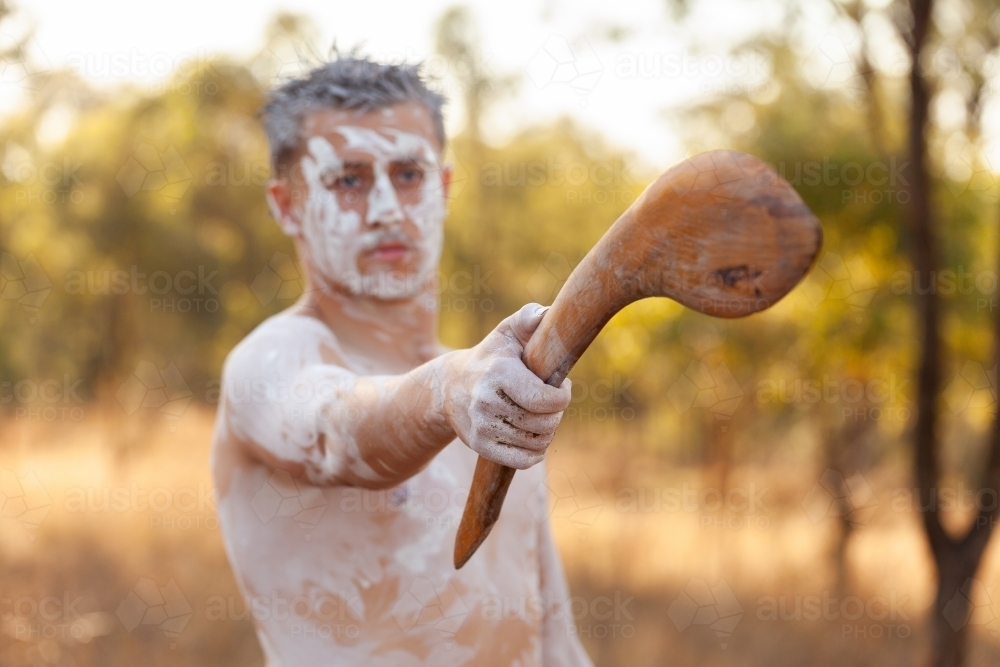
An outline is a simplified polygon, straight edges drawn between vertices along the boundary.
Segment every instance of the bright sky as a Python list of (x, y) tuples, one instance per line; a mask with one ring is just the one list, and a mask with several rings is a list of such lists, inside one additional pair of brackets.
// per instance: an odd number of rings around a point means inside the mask
[[(614, 144), (637, 152), (646, 163), (661, 170), (683, 156), (682, 144), (663, 113), (725, 85), (746, 85), (760, 69), (760, 63), (723, 60), (725, 45), (778, 18), (770, 0), (717, 0), (699, 3), (683, 34), (668, 16), (665, 0), (617, 0), (613, 2), (566, 0), (508, 0), (500, 2), (469, 1), (482, 38), (483, 63), (493, 75), (522, 75), (517, 93), (485, 120), (487, 140), (500, 141), (527, 125), (567, 114), (604, 135)], [(265, 24), (280, 10), (312, 16), (321, 31), (319, 44), (325, 48), (335, 39), (343, 47), (363, 43), (368, 53), (416, 60), (433, 54), (433, 23), (456, 0), (427, 0), (423, 2), (331, 2), (327, 0), (246, 0), (238, 4), (185, 0), (153, 5), (125, 0), (24, 0), (18, 5), (20, 18), (36, 29), (31, 55), (52, 67), (71, 66), (97, 85), (111, 86), (125, 82), (155, 84), (179, 64), (220, 52), (249, 58), (263, 46)], [(688, 35), (697, 35), (719, 50), (692, 54)], [(462, 118), (460, 105), (454, 103), (448, 129), (457, 130)], [(615, 43), (608, 36), (613, 30), (625, 36)]]

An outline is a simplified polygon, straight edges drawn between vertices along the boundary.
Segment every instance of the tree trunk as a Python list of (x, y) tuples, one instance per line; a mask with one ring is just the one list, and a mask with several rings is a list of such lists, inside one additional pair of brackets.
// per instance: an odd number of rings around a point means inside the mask
[[(939, 328), (940, 301), (932, 283), (939, 270), (933, 231), (930, 201), (930, 181), (927, 168), (927, 146), (925, 134), (930, 98), (927, 81), (921, 67), (921, 59), (930, 22), (933, 0), (910, 0), (913, 22), (908, 36), (912, 66), (910, 74), (911, 109), (908, 140), (910, 163), (907, 171), (910, 199), (908, 212), (911, 256), (916, 283), (923, 288), (915, 290), (921, 334), (921, 353), (917, 379), (917, 411), (914, 435), (915, 467), (923, 523), (937, 568), (937, 592), (930, 620), (932, 651), (930, 664), (934, 667), (961, 667), (966, 653), (972, 589), (967, 586), (977, 571), (997, 517), (997, 510), (983, 507), (964, 537), (955, 539), (945, 531), (941, 519), (937, 488), (940, 472), (936, 446), (937, 402), (940, 385), (941, 343)], [(995, 418), (983, 486), (996, 492), (1000, 485), (1000, 432)], [(995, 327), (995, 345), (1000, 359), (1000, 316), (999, 312)]]

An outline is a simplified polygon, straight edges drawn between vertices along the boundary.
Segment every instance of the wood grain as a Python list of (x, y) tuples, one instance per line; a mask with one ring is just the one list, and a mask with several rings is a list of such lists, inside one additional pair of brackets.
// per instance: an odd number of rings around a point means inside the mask
[[(671, 168), (652, 183), (575, 268), (525, 348), (523, 359), (527, 367), (550, 385), (558, 386), (607, 322), (626, 305), (646, 297), (667, 297), (699, 312), (723, 318), (742, 317), (768, 308), (788, 293), (807, 272), (820, 250), (823, 234), (818, 221), (791, 186), (766, 164), (751, 156), (733, 151), (711, 151), (694, 157)], [(462, 567), (486, 538), (499, 516), (514, 470), (480, 457), (456, 539), (454, 557), (455, 568)]]

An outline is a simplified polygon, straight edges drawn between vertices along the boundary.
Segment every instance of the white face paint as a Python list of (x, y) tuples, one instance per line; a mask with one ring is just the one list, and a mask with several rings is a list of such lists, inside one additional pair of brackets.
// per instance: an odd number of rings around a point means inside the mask
[[(344, 170), (343, 161), (329, 141), (321, 136), (312, 136), (307, 143), (307, 153), (301, 160), (302, 171), (308, 188), (308, 197), (302, 212), (302, 230), (312, 262), (322, 278), (353, 293), (385, 299), (405, 298), (419, 293), (438, 264), (442, 246), (445, 209), (440, 164), (432, 146), (424, 137), (390, 128), (378, 132), (369, 128), (344, 125), (333, 129), (346, 140), (345, 149), (371, 154), (374, 180), (366, 201), (365, 231), (361, 229), (361, 215), (356, 211), (342, 209), (331, 187)], [(362, 274), (358, 266), (357, 257), (387, 241), (401, 241), (412, 247), (417, 259), (415, 270), (409, 275), (393, 275), (385, 271)], [(415, 162), (424, 172), (415, 203), (401, 205), (388, 170), (393, 162)], [(406, 235), (402, 228), (408, 219), (417, 229), (416, 239)]]

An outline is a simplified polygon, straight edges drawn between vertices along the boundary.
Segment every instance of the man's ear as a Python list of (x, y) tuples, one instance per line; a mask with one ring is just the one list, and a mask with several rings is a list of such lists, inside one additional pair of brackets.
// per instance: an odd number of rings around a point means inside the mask
[(451, 183), (453, 174), (452, 167), (450, 164), (444, 164), (441, 169), (442, 192), (445, 199), (447, 201), (449, 197)]
[(294, 238), (299, 236), (301, 232), (301, 226), (298, 219), (298, 215), (293, 206), (293, 198), (287, 179), (272, 179), (267, 182), (266, 191), (266, 196), (272, 215), (284, 233), (288, 236)]

